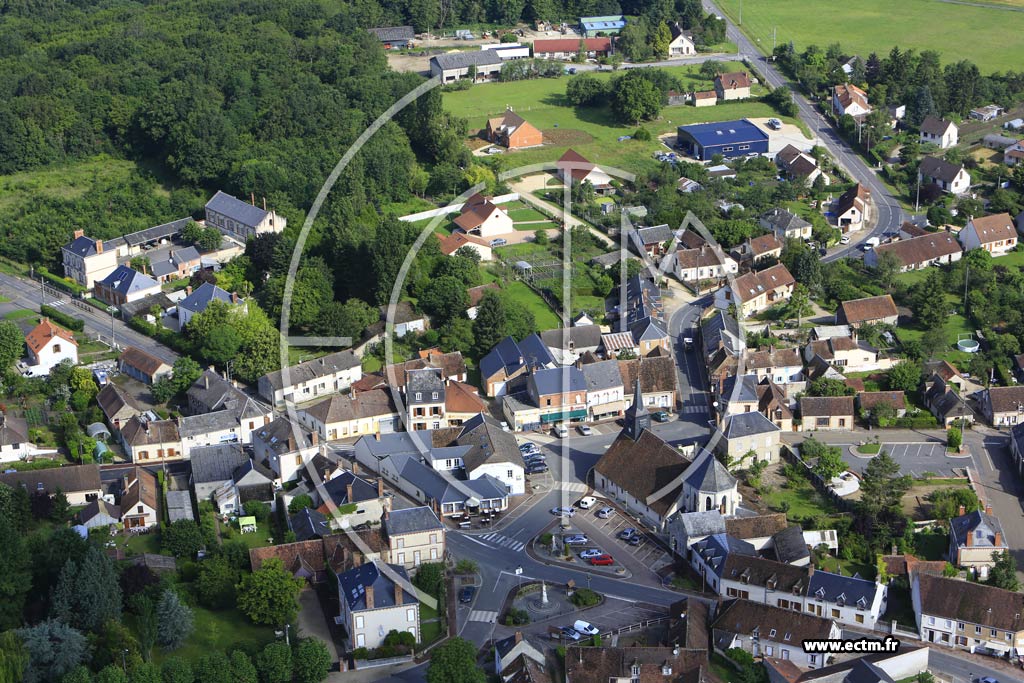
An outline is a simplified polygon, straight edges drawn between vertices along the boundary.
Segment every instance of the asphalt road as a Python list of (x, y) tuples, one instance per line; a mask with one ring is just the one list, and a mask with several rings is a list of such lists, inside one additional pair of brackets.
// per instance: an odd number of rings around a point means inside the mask
[(0, 273), (0, 293), (11, 299), (12, 303), (27, 309), (38, 310), (41, 303), (57, 307), (63, 312), (83, 321), (87, 334), (101, 337), (106, 341), (110, 341), (113, 323), (114, 340), (118, 347), (136, 346), (172, 365), (178, 357), (177, 353), (129, 327), (117, 317), (111, 320), (111, 316), (91, 306), (80, 307), (72, 304), (70, 295), (54, 295), (50, 289), (42, 293), (39, 283), (25, 278)]
[[(861, 230), (850, 244), (830, 252), (821, 260), (830, 261), (858, 254), (858, 244), (867, 238), (898, 230), (904, 219), (901, 207), (883, 183), (879, 181), (874, 171), (841, 140), (835, 130), (830, 126), (806, 97), (790, 85), (789, 81), (748, 37), (727, 19), (727, 39), (736, 43), (738, 52), (757, 63), (769, 85), (773, 87), (790, 87), (801, 118), (818, 136), (831, 154), (852, 178), (870, 190), (875, 210), (875, 226), (871, 231)], [(703, 0), (705, 10), (724, 17), (724, 13), (710, 0)]]

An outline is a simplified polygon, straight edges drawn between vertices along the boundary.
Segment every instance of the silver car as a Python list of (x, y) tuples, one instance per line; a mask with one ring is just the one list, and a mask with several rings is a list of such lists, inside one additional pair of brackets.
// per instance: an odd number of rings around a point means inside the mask
[(579, 553), (579, 557), (584, 560), (587, 560), (593, 557), (596, 557), (605, 554), (600, 549), (592, 548), (583, 551)]
[(596, 516), (601, 519), (607, 519), (611, 517), (614, 513), (614, 509), (610, 507), (604, 507), (596, 511)]

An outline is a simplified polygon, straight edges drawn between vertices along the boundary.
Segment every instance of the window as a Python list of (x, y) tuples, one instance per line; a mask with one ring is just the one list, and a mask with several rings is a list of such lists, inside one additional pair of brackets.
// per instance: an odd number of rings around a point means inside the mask
[(404, 538), (396, 538), (395, 540), (397, 549), (403, 549), (404, 547)]
[(149, 454), (147, 450), (143, 450), (138, 452), (138, 457), (141, 459), (147, 459), (149, 458)]
[(785, 660), (789, 660), (790, 659), (789, 655), (789, 651), (786, 649), (781, 649), (781, 659)]
[(829, 424), (829, 417), (816, 417), (816, 426), (823, 427), (827, 427)]
[(833, 618), (839, 618), (840, 616), (840, 610), (838, 609), (834, 609), (834, 608), (831, 610), (831, 614)]
[(856, 613), (855, 616), (855, 621), (858, 623), (864, 623), (865, 620), (864, 615), (860, 613)]
[(407, 622), (415, 622), (415, 609), (406, 609), (406, 618)]
[(438, 392), (432, 392), (432, 400), (438, 400)]
[(416, 392), (415, 395), (415, 400), (417, 401), (421, 401), (422, 399), (422, 393), (420, 392)]
[(748, 150), (750, 149), (750, 145), (740, 145), (739, 144), (738, 149), (742, 151), (744, 150)]
[(770, 630), (769, 637), (775, 637), (777, 633), (777, 630), (773, 628), (773, 629)]
[(809, 663), (812, 664), (816, 664), (817, 660), (817, 655), (810, 655), (809, 658)]
[(438, 537), (436, 533), (432, 533), (429, 537), (430, 541), (428, 541), (432, 544), (436, 544), (438, 541)]
[(839, 425), (841, 428), (846, 426), (846, 419), (844, 418), (839, 418)]
[(144, 513), (144, 508), (142, 505), (138, 505), (140, 506), (137, 506), (137, 512), (141, 514), (142, 513)]
[(356, 641), (357, 647), (361, 647), (365, 646), (365, 635), (361, 633), (359, 633), (356, 637)]
[(981, 627), (979, 626), (975, 626), (975, 634), (978, 635), (981, 633)]
[(934, 625), (935, 623), (935, 618), (930, 616), (928, 619), (928, 623), (931, 625)]
[(995, 629), (990, 629), (990, 636), (993, 637), (997, 637), (998, 635), (998, 631)]
[(295, 464), (297, 467), (302, 465), (303, 464), (302, 455), (300, 454), (296, 454), (295, 457)]
[(733, 151), (734, 148), (731, 146), (726, 146), (728, 147), (723, 147), (723, 152), (729, 152)]
[(59, 344), (54, 344), (53, 348), (53, 352), (56, 353), (60, 353), (61, 351), (61, 345)]
[(512, 479), (514, 477), (514, 473), (513, 470), (509, 469), (511, 470), (507, 470), (507, 477), (508, 479)]
[(430, 560), (434, 560), (438, 559), (437, 548), (430, 548)]
[(364, 617), (360, 615), (355, 616), (355, 628), (360, 629), (364, 627)]
[(397, 556), (397, 564), (403, 564), (404, 566), (405, 560), (405, 554), (403, 553), (398, 553)]
[(419, 565), (421, 561), (421, 553), (419, 550), (415, 550), (417, 551), (414, 551), (414, 565), (419, 566)]
[(965, 627), (964, 623), (963, 622), (959, 622), (958, 625), (958, 630), (963, 631)]

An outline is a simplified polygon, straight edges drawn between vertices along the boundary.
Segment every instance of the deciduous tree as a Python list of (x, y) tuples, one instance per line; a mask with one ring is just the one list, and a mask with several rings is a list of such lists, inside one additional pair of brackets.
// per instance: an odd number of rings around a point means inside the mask
[(255, 623), (280, 627), (294, 620), (298, 610), (297, 597), (303, 586), (303, 581), (293, 576), (276, 557), (264, 562), (261, 568), (243, 577), (238, 587), (238, 608)]

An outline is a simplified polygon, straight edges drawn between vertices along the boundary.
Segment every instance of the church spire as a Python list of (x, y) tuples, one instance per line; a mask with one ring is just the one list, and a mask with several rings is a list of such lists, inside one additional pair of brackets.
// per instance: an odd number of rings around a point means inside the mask
[(624, 433), (632, 439), (637, 440), (644, 429), (649, 429), (651, 426), (651, 418), (643, 403), (643, 398), (641, 388), (640, 380), (638, 375), (635, 385), (635, 389), (633, 403), (625, 412), (625, 422)]

